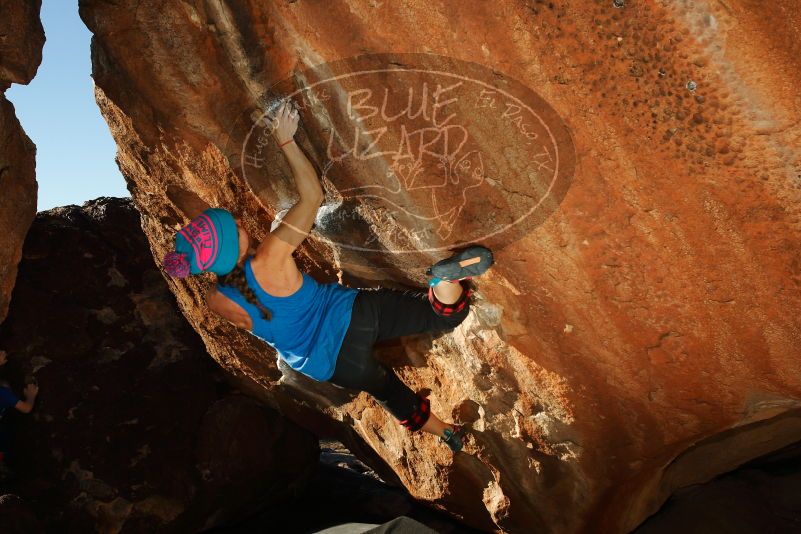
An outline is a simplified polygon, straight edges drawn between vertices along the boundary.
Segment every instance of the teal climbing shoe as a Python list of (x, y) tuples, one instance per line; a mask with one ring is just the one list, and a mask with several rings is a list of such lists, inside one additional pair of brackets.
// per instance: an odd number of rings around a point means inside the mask
[(492, 251), (485, 247), (478, 245), (474, 245), (458, 252), (450, 257), (440, 261), (427, 269), (426, 274), (434, 277), (435, 280), (455, 281), (474, 277), (482, 274), (487, 271), (494, 262)]
[(465, 428), (457, 425), (454, 432), (447, 428), (444, 432), (444, 437), (440, 437), (440, 440), (448, 445), (453, 452), (458, 452), (462, 450), (463, 446), (463, 439), (465, 435)]

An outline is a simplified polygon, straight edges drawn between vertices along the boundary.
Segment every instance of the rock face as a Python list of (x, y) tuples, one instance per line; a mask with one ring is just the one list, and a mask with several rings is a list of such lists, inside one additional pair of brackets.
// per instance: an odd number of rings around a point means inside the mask
[[(15, 429), (14, 479), (0, 484), (3, 491), (23, 498), (49, 532), (193, 532), (245, 516), (266, 501), (278, 505), (296, 493), (317, 463), (319, 448), (316, 437), (253, 400), (231, 391), (218, 367), (207, 355), (200, 340), (177, 311), (173, 297), (152, 261), (131, 200), (99, 199), (80, 208), (73, 206), (40, 213), (28, 233), (10, 314), (0, 330), (0, 346), (10, 353), (10, 363), (2, 370), (19, 394), (28, 376), (36, 379), (41, 390), (32, 415), (8, 414)], [(3, 521), (21, 517), (13, 512), (1, 514)], [(14, 524), (0, 525), (4, 533)]]
[(30, 532), (40, 532), (42, 529), (42, 524), (38, 521), (28, 505), (16, 495), (6, 494), (0, 496), (0, 523), (3, 527), (3, 531), (12, 534), (24, 534)]
[(37, 187), (35, 176), (35, 146), (25, 134), (16, 117), (13, 106), (5, 97), (5, 91), (12, 83), (27, 84), (32, 80), (41, 61), (45, 38), (39, 15), (42, 0), (0, 0), (0, 237), (0, 301), (0, 323), (7, 313), (25, 235), (36, 213)]
[(746, 533), (769, 532), (797, 532), (801, 526), (801, 494), (798, 490), (801, 485), (801, 443), (749, 463), (706, 484), (688, 487), (676, 493), (658, 512), (639, 527), (633, 534), (665, 534), (677, 532), (737, 532)]
[(80, 0), (81, 16), (94, 34), (93, 61), (98, 101), (119, 146), (119, 158), (156, 259), (170, 248), (174, 231), (205, 205), (231, 209), (258, 240), (269, 231), (271, 220), (296, 199), (289, 168), (269, 136), (262, 111), (277, 94), (292, 94), (302, 109), (298, 141), (323, 175), (327, 197), (314, 233), (298, 253), (298, 260), (320, 280), (421, 287), (423, 266), (445, 256), (445, 250), (464, 241), (486, 242), (496, 250), (497, 265), (480, 280), (476, 310), (454, 334), (405, 340), (378, 351), (410, 386), (430, 389), (433, 411), (474, 426), (464, 453), (454, 457), (430, 436), (409, 435), (365, 394), (354, 396), (290, 372), (263, 344), (213, 317), (201, 304), (209, 277), (170, 283), (184, 314), (222, 366), (260, 382), (264, 397), (299, 422), (336, 436), (382, 475), (479, 528), (521, 532), (628, 532), (680, 487), (709, 479), (752, 458), (801, 439), (801, 362), (797, 345), (801, 334), (801, 113), (796, 94), (801, 68), (800, 14), (792, 0), (758, 4), (750, 0), (607, 2), (479, 1), (454, 8), (451, 2), (181, 2)]

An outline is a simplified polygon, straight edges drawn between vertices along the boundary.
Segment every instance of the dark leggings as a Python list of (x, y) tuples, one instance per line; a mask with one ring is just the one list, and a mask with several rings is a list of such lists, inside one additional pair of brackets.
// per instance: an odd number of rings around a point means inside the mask
[(462, 310), (449, 316), (442, 316), (435, 312), (426, 293), (379, 288), (375, 289), (361, 289), (354, 301), (351, 321), (338, 356), (334, 373), (329, 381), (343, 387), (368, 392), (401, 422), (410, 420), (420, 409), (421, 398), (398, 378), (392, 370), (373, 357), (373, 346), (376, 342), (420, 333), (449, 331), (459, 325), (469, 314), (469, 299)]

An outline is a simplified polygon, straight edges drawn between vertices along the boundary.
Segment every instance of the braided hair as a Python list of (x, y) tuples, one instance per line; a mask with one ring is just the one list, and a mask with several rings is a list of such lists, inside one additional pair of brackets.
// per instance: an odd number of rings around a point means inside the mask
[(245, 297), (248, 302), (256, 306), (259, 310), (263, 319), (267, 320), (271, 320), (271, 314), (270, 310), (261, 304), (253, 291), (247, 283), (245, 273), (241, 265), (237, 265), (230, 273), (220, 278), (219, 283), (223, 285), (235, 288)]

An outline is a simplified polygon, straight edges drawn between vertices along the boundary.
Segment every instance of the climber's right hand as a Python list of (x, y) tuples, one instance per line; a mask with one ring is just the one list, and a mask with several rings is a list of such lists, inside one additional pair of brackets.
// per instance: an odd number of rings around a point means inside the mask
[(288, 100), (282, 103), (275, 112), (273, 119), (273, 135), (277, 142), (281, 144), (286, 142), (293, 138), (297, 130), (299, 118), (299, 113), (292, 102)]
[(26, 386), (24, 390), (24, 394), (27, 400), (30, 401), (36, 398), (38, 394), (39, 390), (38, 385), (31, 383)]

